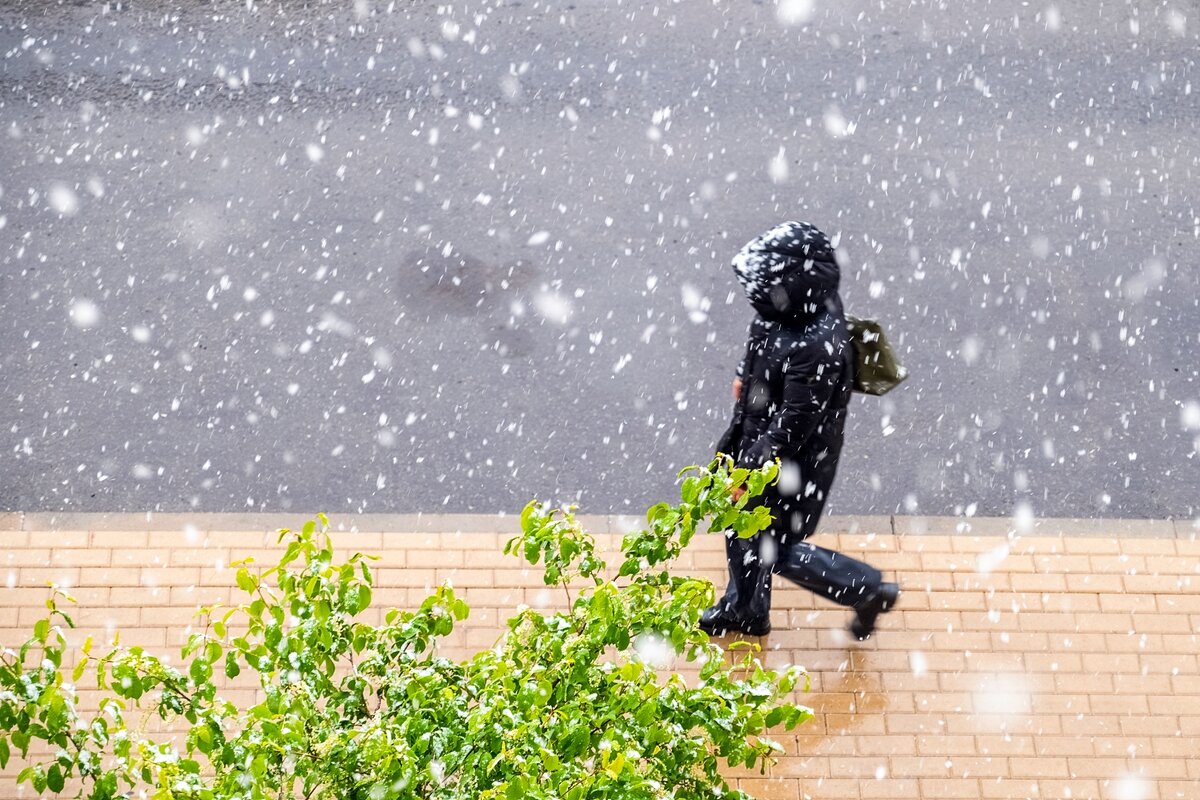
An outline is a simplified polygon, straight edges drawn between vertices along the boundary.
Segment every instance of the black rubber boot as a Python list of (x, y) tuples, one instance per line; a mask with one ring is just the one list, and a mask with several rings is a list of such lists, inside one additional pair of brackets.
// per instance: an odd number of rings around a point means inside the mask
[(738, 632), (751, 636), (766, 636), (770, 631), (770, 622), (769, 617), (759, 618), (747, 618), (736, 614), (727, 609), (723, 604), (719, 603), (702, 612), (699, 622), (699, 627), (711, 636), (724, 636), (731, 632)]
[(889, 611), (895, 606), (900, 595), (900, 586), (895, 583), (881, 583), (877, 589), (866, 597), (862, 603), (855, 607), (856, 615), (849, 627), (849, 631), (860, 641), (867, 639), (871, 636), (875, 628), (878, 616)]

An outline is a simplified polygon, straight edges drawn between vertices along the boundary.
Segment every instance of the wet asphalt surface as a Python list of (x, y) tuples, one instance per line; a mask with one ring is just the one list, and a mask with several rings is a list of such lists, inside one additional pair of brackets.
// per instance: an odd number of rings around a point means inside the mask
[(841, 237), (847, 309), (885, 322), (913, 377), (889, 397), (855, 399), (831, 512), (1190, 518), (1200, 513), (1200, 78), (1196, 3), (866, 3), (537, 2), (395, 3), (15, 3), (0, 13), (0, 509), (90, 511), (517, 511), (531, 496), (578, 503), (588, 512), (630, 512), (672, 495), (675, 470), (705, 460), (729, 413), (729, 384), (750, 316), (727, 263), (742, 242), (781, 219), (806, 219)]

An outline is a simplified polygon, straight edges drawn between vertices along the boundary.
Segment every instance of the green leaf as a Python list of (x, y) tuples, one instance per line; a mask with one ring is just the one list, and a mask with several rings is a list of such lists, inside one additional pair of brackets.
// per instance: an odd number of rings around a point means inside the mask
[(7, 737), (3, 736), (0, 736), (0, 770), (6, 769), (10, 756), (10, 750)]
[(626, 759), (623, 751), (618, 753), (604, 766), (604, 770), (607, 775), (614, 780), (620, 777), (626, 763)]
[(560, 543), (559, 548), (560, 556), (563, 560), (568, 562), (581, 552), (582, 548), (579, 542), (572, 539), (563, 539)]
[(210, 663), (201, 658), (196, 658), (191, 664), (189, 670), (189, 674), (197, 685), (207, 683), (212, 674), (212, 668)]
[(524, 555), (526, 560), (531, 564), (536, 565), (539, 561), (541, 553), (539, 542), (534, 539), (526, 539), (524, 546)]
[(46, 778), (46, 785), (53, 793), (58, 794), (63, 790), (65, 783), (64, 777), (61, 769), (58, 764), (53, 764), (48, 770)]
[(213, 744), (213, 737), (211, 729), (206, 724), (196, 729), (196, 742), (197, 748), (203, 753), (207, 755), (211, 752)]
[(788, 718), (786, 725), (788, 729), (794, 728), (800, 724), (807, 721), (813, 717), (813, 712), (808, 708), (801, 706), (794, 706), (789, 709)]
[(659, 503), (647, 510), (647, 514), (646, 514), (648, 523), (652, 524), (658, 519), (671, 511), (670, 505), (666, 503)]
[(244, 591), (248, 593), (253, 593), (257, 586), (257, 580), (249, 572), (245, 567), (237, 569), (236, 578), (237, 585)]
[(533, 518), (537, 510), (538, 505), (536, 501), (531, 501), (525, 506), (520, 515), (520, 523), (522, 531), (528, 533), (533, 523)]
[(370, 587), (360, 583), (355, 586), (351, 591), (349, 599), (349, 613), (352, 615), (357, 615), (369, 607), (371, 602), (372, 594)]
[(285, 566), (293, 562), (299, 555), (302, 548), (301, 544), (296, 541), (291, 541), (288, 545), (280, 561), (280, 566)]

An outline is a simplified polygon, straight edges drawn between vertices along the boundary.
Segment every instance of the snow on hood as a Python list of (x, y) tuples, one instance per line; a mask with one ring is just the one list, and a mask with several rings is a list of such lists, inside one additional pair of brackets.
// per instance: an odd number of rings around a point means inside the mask
[(732, 259), (733, 269), (750, 303), (762, 318), (787, 323), (803, 323), (832, 303), (836, 303), (840, 276), (833, 248), (827, 236), (812, 224), (787, 220), (748, 242)]

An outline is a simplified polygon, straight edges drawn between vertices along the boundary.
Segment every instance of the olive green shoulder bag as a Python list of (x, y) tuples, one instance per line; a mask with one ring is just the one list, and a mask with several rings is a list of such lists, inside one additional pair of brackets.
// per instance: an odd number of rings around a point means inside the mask
[(908, 371), (900, 364), (895, 352), (889, 343), (882, 327), (878, 321), (846, 315), (846, 320), (855, 352), (854, 391), (877, 396), (885, 394), (897, 386), (908, 377)]

